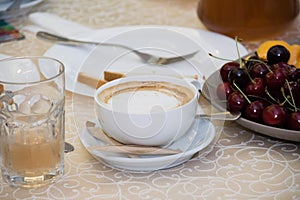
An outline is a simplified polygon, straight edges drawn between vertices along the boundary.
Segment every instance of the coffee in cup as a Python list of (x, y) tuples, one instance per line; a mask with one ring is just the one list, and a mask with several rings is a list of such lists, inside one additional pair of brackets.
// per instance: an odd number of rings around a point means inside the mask
[(96, 104), (96, 111), (98, 119), (104, 131), (115, 139), (123, 143), (129, 144), (150, 145), (154, 146), (163, 145), (175, 140), (183, 135), (191, 125), (194, 119), (196, 113), (198, 96), (197, 89), (190, 83), (183, 79), (161, 76), (136, 76), (134, 77), (127, 77), (112, 81), (100, 87), (94, 96)]
[(194, 92), (190, 89), (184, 86), (168, 82), (162, 81), (132, 81), (118, 84), (105, 89), (98, 94), (98, 99), (105, 104), (113, 109), (117, 109), (117, 111), (128, 111), (128, 113), (137, 114), (145, 113), (150, 112), (155, 112), (155, 108), (160, 107), (165, 110), (175, 109), (185, 104), (191, 100), (194, 96)]

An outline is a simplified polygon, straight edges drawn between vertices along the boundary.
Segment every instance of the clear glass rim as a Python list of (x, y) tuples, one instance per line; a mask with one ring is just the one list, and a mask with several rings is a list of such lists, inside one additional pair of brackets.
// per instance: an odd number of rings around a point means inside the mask
[(60, 64), (60, 72), (55, 75), (51, 77), (44, 80), (34, 81), (30, 82), (12, 82), (4, 81), (0, 80), (0, 84), (13, 84), (17, 85), (30, 84), (35, 84), (39, 83), (46, 82), (53, 80), (58, 77), (65, 73), (65, 69), (64, 64), (60, 61), (58, 59), (46, 56), (19, 56), (15, 57), (10, 57), (2, 59), (0, 59), (0, 66), (2, 62), (5, 62), (15, 60), (22, 60), (29, 59), (27, 60), (34, 59), (45, 59), (52, 60)]

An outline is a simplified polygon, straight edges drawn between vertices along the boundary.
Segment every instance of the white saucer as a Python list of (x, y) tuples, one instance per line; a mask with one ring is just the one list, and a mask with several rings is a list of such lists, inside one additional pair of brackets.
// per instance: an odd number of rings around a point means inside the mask
[[(136, 158), (130, 158), (125, 155), (121, 154), (115, 154), (96, 151), (89, 152), (98, 160), (105, 164), (114, 168), (130, 170), (135, 171), (153, 171), (161, 169), (165, 169), (179, 165), (187, 161), (196, 153), (202, 150), (210, 144), (211, 144), (216, 135), (215, 127), (209, 120), (199, 119), (195, 119), (195, 120), (192, 126), (184, 136), (171, 144), (168, 148), (173, 149), (180, 149), (182, 153), (172, 155), (164, 156), (143, 156)], [(79, 134), (82, 144), (86, 147), (97, 145), (102, 146), (106, 144), (96, 139), (84, 128), (82, 132)]]
[[(77, 76), (79, 72), (83, 72), (98, 79), (104, 71), (109, 71), (125, 73), (134, 72), (131, 74), (162, 74), (166, 75), (170, 73), (185, 76), (198, 75), (200, 84), (204, 82), (203, 76), (207, 77), (211, 74), (225, 62), (211, 57), (207, 53), (211, 53), (219, 57), (236, 60), (237, 54), (235, 41), (231, 38), (215, 33), (207, 31), (181, 27), (165, 26), (152, 26), (132, 26), (116, 27), (91, 31), (88, 35), (85, 31), (80, 35), (68, 36), (78, 39), (93, 41), (113, 43), (124, 45), (160, 56), (172, 56), (181, 55), (198, 50), (200, 51), (192, 58), (179, 62), (173, 63), (167, 66), (160, 67), (148, 65), (143, 62), (134, 54), (123, 49), (110, 46), (89, 46), (85, 45), (76, 47), (58, 44), (51, 47), (44, 55), (56, 58), (64, 63), (66, 71), (66, 89), (76, 93), (89, 96), (93, 96), (95, 89), (77, 82)], [(247, 54), (247, 50), (240, 44), (238, 44), (241, 56)]]

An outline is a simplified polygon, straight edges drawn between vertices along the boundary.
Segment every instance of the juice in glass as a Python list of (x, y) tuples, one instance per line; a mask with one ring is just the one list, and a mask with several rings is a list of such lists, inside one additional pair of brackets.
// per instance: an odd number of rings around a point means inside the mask
[(0, 60), (0, 162), (2, 177), (3, 180), (14, 186), (27, 187), (36, 187), (51, 183), (63, 175), (64, 165), (64, 84), (64, 68), (62, 63), (55, 59), (44, 57), (19, 57)]

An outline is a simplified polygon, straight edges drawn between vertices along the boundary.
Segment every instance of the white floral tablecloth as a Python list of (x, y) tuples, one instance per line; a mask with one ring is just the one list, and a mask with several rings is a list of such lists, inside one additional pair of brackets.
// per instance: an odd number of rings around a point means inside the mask
[[(209, 153), (205, 156), (197, 155), (187, 162), (174, 168), (144, 173), (132, 172), (124, 170), (117, 170), (104, 165), (92, 157), (85, 149), (79, 140), (78, 133), (83, 127), (84, 122), (93, 116), (92, 106), (93, 98), (77, 95), (67, 91), (66, 100), (66, 140), (75, 146), (75, 151), (65, 155), (65, 175), (55, 183), (38, 189), (28, 189), (14, 188), (1, 181), (0, 190), (0, 199), (90, 199), (240, 199), (300, 199), (300, 144), (272, 138), (249, 131), (233, 122), (225, 123), (223, 128), (216, 122), (216, 127), (220, 132)], [(81, 0), (44, 0), (41, 4), (33, 8), (32, 12), (36, 11), (49, 12), (96, 29), (125, 25), (145, 25), (152, 24), (181, 26), (201, 29), (205, 29), (199, 21), (196, 14), (197, 0), (144, 0), (140, 1), (132, 0), (104, 0), (100, 1), (94, 0), (85, 1)], [(25, 31), (26, 40), (24, 40), (0, 44), (0, 53), (17, 56), (26, 55), (42, 55), (52, 44), (37, 40), (33, 34)], [(286, 39), (300, 37), (300, 23), (298, 18), (295, 25), (277, 38)], [(21, 29), (29, 24), (28, 17), (24, 16), (10, 23)], [(249, 50), (253, 50), (261, 41), (243, 43)], [(208, 105), (204, 99), (200, 99), (201, 105)]]

